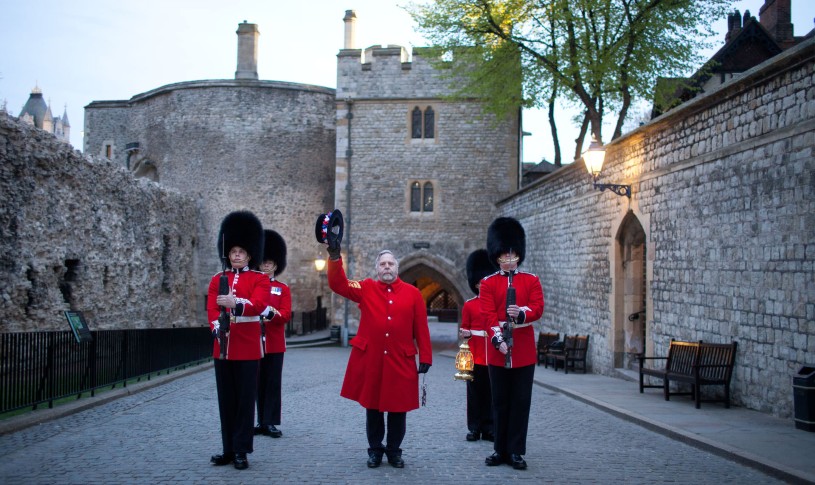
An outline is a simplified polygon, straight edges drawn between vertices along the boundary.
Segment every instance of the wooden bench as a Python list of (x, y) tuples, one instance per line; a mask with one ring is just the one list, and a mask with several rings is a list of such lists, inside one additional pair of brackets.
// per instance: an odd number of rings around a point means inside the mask
[(560, 333), (546, 333), (540, 332), (537, 343), (537, 365), (539, 365), (545, 361), (545, 355), (549, 350), (549, 346), (554, 342), (560, 340)]
[[(726, 344), (707, 343), (702, 341), (696, 342), (689, 342), (672, 340), (669, 348), (667, 357), (651, 357), (639, 356), (640, 365), (639, 374), (640, 393), (643, 393), (645, 388), (663, 388), (665, 400), (669, 400), (671, 395), (689, 395), (695, 400), (695, 408), (699, 409), (702, 401), (701, 394), (702, 386), (724, 386), (724, 398), (712, 398), (703, 400), (707, 402), (724, 402), (726, 408), (730, 408), (730, 385), (737, 347), (737, 342)], [(689, 392), (670, 391), (670, 381), (688, 383), (692, 386)], [(665, 368), (645, 367), (645, 361), (665, 360)], [(662, 380), (662, 385), (645, 384), (645, 375)]]
[[(570, 336), (566, 335), (564, 339), (564, 344), (562, 350), (557, 350), (551, 349), (544, 355), (544, 365), (548, 368), (548, 359), (552, 358), (554, 370), (557, 371), (558, 363), (561, 361), (565, 372), (567, 375), (570, 367), (573, 371), (581, 370), (585, 374), (587, 371), (586, 360), (588, 349), (589, 336), (578, 336), (580, 335)], [(581, 364), (579, 370), (577, 364)]]

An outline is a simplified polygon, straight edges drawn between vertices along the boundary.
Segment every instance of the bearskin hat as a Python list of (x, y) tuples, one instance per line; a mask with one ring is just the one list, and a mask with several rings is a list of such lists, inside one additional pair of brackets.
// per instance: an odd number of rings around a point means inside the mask
[(466, 264), (466, 270), (469, 286), (473, 292), (473, 293), (478, 294), (478, 290), (476, 286), (480, 281), (483, 278), (491, 274), (495, 271), (494, 267), (491, 263), (486, 249), (479, 249), (474, 251), (468, 256)]
[(258, 218), (250, 211), (236, 211), (227, 215), (222, 221), (217, 242), (218, 258), (227, 258), (228, 265), (228, 253), (233, 247), (238, 246), (246, 250), (250, 257), (249, 265), (251, 269), (257, 269), (262, 261), (264, 242), (264, 235), (262, 225)]
[(275, 231), (266, 229), (264, 232), (264, 242), (263, 261), (273, 261), (277, 266), (273, 276), (277, 276), (283, 272), (286, 267), (287, 247), (285, 241), (281, 235)]
[(525, 232), (522, 226), (516, 219), (509, 217), (499, 217), (490, 224), (487, 235), (487, 250), (490, 262), (497, 268), (499, 267), (497, 260), (500, 255), (511, 250), (519, 256), (518, 266), (524, 261), (525, 255)]

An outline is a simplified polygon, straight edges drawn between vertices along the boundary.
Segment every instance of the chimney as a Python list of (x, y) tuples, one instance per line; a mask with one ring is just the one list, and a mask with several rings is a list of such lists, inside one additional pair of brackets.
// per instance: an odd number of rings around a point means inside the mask
[(793, 24), (791, 22), (791, 0), (765, 0), (764, 4), (759, 11), (759, 22), (769, 33), (778, 44), (784, 49), (788, 48), (794, 44)]
[(354, 10), (346, 10), (344, 19), (343, 20), (345, 25), (344, 36), (344, 49), (356, 49), (356, 14)]
[(259, 32), (256, 24), (251, 24), (244, 20), (238, 27), (237, 33), (238, 37), (238, 45), (237, 68), (235, 75), (235, 79), (249, 79), (258, 80), (257, 65), (257, 47)]
[(729, 42), (737, 36), (741, 32), (742, 28), (742, 18), (740, 13), (738, 10), (734, 10), (734, 12), (728, 15), (727, 19), (728, 23), (728, 30), (725, 36), (725, 43)]

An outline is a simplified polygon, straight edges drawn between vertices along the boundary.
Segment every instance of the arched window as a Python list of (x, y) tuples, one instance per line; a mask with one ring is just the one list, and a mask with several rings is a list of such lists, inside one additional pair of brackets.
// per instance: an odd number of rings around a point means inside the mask
[(435, 112), (431, 106), (427, 106), (423, 112), (417, 105), (411, 110), (410, 121), (410, 130), (412, 139), (433, 139), (435, 136)]
[(429, 213), (434, 211), (434, 189), (433, 182), (429, 181), (412, 181), (409, 188), (410, 208), (410, 212), (423, 213)]
[(423, 189), (423, 205), (422, 210), (425, 212), (433, 212), (433, 186), (431, 182), (425, 182)]
[(411, 126), (412, 138), (417, 139), (422, 139), (422, 113), (419, 107), (417, 105), (413, 110), (411, 114)]
[(411, 183), (410, 196), (410, 208), (411, 212), (421, 212), (422, 207), (421, 204), (422, 199), (421, 192), (421, 185), (418, 181)]
[(430, 139), (434, 138), (434, 111), (432, 107), (428, 106), (424, 113), (424, 138)]

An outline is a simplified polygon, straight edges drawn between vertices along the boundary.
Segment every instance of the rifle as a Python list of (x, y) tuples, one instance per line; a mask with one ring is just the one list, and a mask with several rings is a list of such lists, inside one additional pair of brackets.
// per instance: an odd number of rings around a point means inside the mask
[[(219, 330), (218, 334), (221, 359), (226, 359), (228, 342), (228, 334), (230, 327), (230, 315), (226, 308), (222, 306), (220, 308), (220, 314), (218, 318), (219, 324)], [(226, 272), (226, 259), (225, 256), (222, 260), (222, 273), (219, 280), (219, 295), (229, 295), (229, 287), (228, 278)]]
[[(507, 316), (506, 327), (503, 332), (503, 336), (504, 340), (507, 345), (507, 352), (505, 356), (505, 368), (511, 368), (511, 358), (513, 343), (513, 326), (515, 323), (515, 317), (510, 317), (508, 313)], [(513, 274), (510, 270), (508, 277), (508, 285), (506, 299), (506, 307), (507, 309), (512, 305), (516, 305), (516, 293), (515, 289), (512, 285)]]

